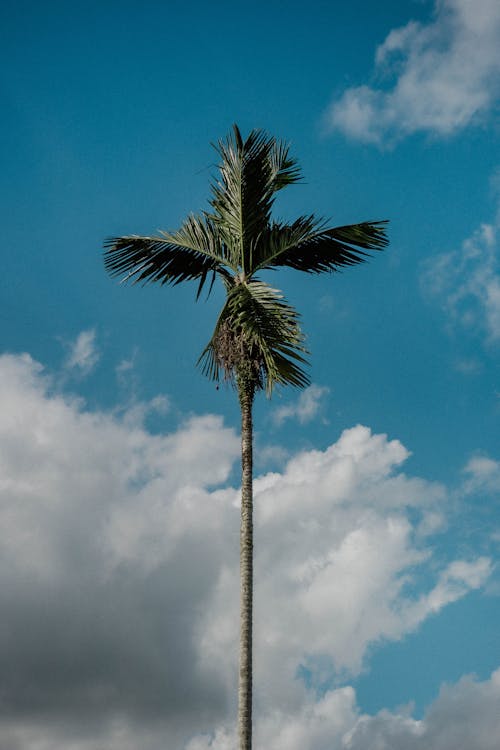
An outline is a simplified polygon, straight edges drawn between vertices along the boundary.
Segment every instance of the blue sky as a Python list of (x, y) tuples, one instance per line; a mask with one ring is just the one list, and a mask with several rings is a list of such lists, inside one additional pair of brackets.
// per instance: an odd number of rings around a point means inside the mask
[(270, 750), (365, 750), (369, 748), (489, 750), (500, 742), (499, 544), (500, 540), (499, 364), (500, 286), (498, 239), (500, 220), (499, 106), (500, 10), (496, 0), (455, 0), (388, 2), (253, 3), (61, 2), (5, 2), (0, 10), (2, 104), (0, 188), (3, 238), (0, 391), (1, 600), (0, 655), (3, 676), (0, 748), (227, 750), (233, 743), (237, 644), (238, 411), (234, 392), (206, 381), (194, 365), (213, 327), (223, 290), (195, 304), (195, 288), (119, 287), (103, 271), (102, 244), (110, 236), (177, 228), (188, 213), (204, 209), (218, 157), (211, 146), (236, 122), (245, 133), (257, 126), (289, 142), (303, 169), (304, 182), (280, 195), (275, 212), (285, 220), (311, 211), (337, 224), (389, 218), (390, 247), (367, 264), (341, 274), (307, 278), (289, 271), (272, 278), (300, 311), (311, 355), (311, 387), (302, 393), (287, 390), (256, 403), (256, 739)]

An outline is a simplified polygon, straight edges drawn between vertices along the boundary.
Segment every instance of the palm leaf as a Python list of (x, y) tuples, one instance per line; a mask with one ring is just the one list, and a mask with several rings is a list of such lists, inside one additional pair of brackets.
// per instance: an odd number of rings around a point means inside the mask
[(274, 140), (273, 147), (270, 152), (271, 180), (270, 178), (269, 190), (274, 193), (289, 185), (297, 183), (302, 179), (301, 170), (296, 159), (289, 155), (289, 144)]
[(321, 224), (312, 216), (301, 217), (291, 224), (287, 225), (275, 223), (270, 226), (267, 232), (260, 237), (258, 245), (254, 252), (255, 263), (255, 271), (280, 267), (289, 267), (309, 273), (318, 273), (337, 270), (364, 262), (370, 257), (369, 251), (379, 251), (386, 247), (388, 243), (384, 221), (366, 222), (334, 228), (328, 228)]
[(160, 232), (160, 236), (144, 237), (135, 235), (107, 239), (105, 243), (104, 266), (111, 276), (124, 276), (123, 281), (131, 280), (135, 283), (156, 282), (175, 285), (188, 280), (199, 280), (197, 296), (200, 294), (209, 274), (212, 273), (212, 284), (216, 273), (230, 280), (232, 274), (224, 267), (226, 250), (218, 232), (207, 219), (191, 216), (177, 232), (173, 233)]
[(212, 198), (210, 203), (214, 211), (209, 217), (219, 225), (227, 243), (232, 249), (232, 265), (238, 265), (245, 274), (251, 266), (251, 253), (257, 239), (268, 227), (275, 195), (278, 190), (300, 180), (300, 170), (295, 159), (289, 156), (288, 146), (278, 142), (261, 130), (253, 130), (244, 142), (239, 131), (234, 125), (232, 135), (218, 143), (216, 149), (221, 157), (220, 178), (212, 184)]

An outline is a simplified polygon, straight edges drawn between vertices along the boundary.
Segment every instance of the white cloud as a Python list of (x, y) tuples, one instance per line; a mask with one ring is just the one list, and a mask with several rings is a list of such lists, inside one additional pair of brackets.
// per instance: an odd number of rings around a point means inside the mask
[(275, 424), (280, 425), (288, 419), (297, 419), (301, 425), (313, 420), (323, 408), (325, 398), (329, 392), (329, 387), (312, 384), (301, 392), (295, 403), (288, 404), (278, 408), (272, 412), (272, 418)]
[(481, 330), (490, 344), (500, 340), (500, 274), (498, 241), (499, 221), (491, 224), (484, 224), (469, 238), (464, 241), (460, 249), (429, 258), (423, 265), (421, 281), (422, 290), (428, 298), (439, 302), (452, 324), (474, 332)]
[(392, 142), (418, 131), (429, 132), (441, 136), (447, 136), (471, 124), (483, 121), (492, 109), (499, 92), (500, 56), (500, 4), (495, 0), (436, 0), (433, 20), (426, 24), (410, 21), (406, 26), (392, 30), (376, 51), (375, 59), (376, 71), (379, 78), (393, 80), (392, 88), (361, 86), (346, 90), (339, 100), (332, 103), (326, 117), (327, 125), (331, 130), (337, 129), (356, 139), (370, 143)]
[(467, 478), (465, 484), (465, 491), (468, 493), (487, 492), (489, 493), (500, 492), (500, 461), (497, 461), (487, 456), (477, 455), (470, 459), (464, 469)]
[[(220, 728), (214, 749), (229, 746), (235, 703), (238, 608), (238, 490), (226, 485), (239, 453), (239, 437), (215, 415), (191, 417), (170, 434), (150, 434), (141, 417), (86, 410), (80, 400), (54, 393), (50, 379), (30, 356), (0, 356), (0, 558), (2, 705), (0, 746), (15, 750), (84, 750), (180, 747), (194, 735), (201, 749), (204, 732)], [(310, 737), (311, 749), (329, 748), (330, 737), (344, 736), (356, 726), (358, 712), (352, 688), (340, 687), (317, 702), (297, 673), (301, 665), (310, 672), (312, 684), (344, 680), (364, 667), (368, 647), (382, 639), (400, 639), (425, 619), (486, 581), (491, 566), (488, 558), (458, 559), (440, 563), (424, 535), (439, 530), (439, 514), (445, 512), (447, 493), (441, 485), (405, 475), (401, 469), (409, 453), (400, 442), (358, 426), (345, 431), (326, 451), (306, 451), (291, 458), (282, 471), (256, 477), (255, 699), (260, 731), (270, 749), (306, 747), (304, 737)]]
[[(443, 686), (438, 697), (421, 720), (414, 719), (411, 715), (384, 710), (375, 715), (362, 714), (357, 706), (355, 692), (350, 686), (327, 692), (321, 700), (307, 702), (297, 711), (290, 713), (276, 710), (255, 723), (256, 745), (271, 750), (395, 750), (484, 750), (497, 750), (500, 740), (500, 669), (487, 680), (480, 682), (472, 676), (463, 677), (457, 684)], [(211, 736), (199, 736), (190, 742), (185, 750), (229, 750), (236, 745), (235, 736), (227, 729), (220, 728)]]
[(500, 713), (498, 709), (500, 698), (500, 670), (494, 672), (489, 680), (480, 682), (472, 677), (465, 677), (455, 685), (443, 687), (437, 699), (427, 712), (423, 720), (416, 721), (408, 717), (384, 711), (373, 717), (360, 716), (353, 729), (345, 739), (344, 746), (347, 750), (367, 750), (371, 748), (386, 750), (393, 748), (400, 750), (422, 750), (429, 748), (437, 750), (493, 750), (498, 747), (500, 739)]
[(96, 347), (96, 334), (95, 329), (90, 329), (81, 332), (71, 344), (69, 353), (66, 359), (65, 365), (68, 370), (74, 370), (78, 371), (83, 375), (87, 375), (93, 370), (99, 359), (99, 353)]

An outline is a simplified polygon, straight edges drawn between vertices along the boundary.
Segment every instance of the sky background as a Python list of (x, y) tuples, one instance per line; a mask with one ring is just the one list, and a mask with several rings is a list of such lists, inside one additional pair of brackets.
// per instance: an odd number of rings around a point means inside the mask
[(257, 126), (290, 143), (303, 169), (304, 182), (281, 193), (275, 215), (285, 219), (313, 212), (335, 225), (389, 218), (390, 247), (362, 267), (314, 278), (287, 271), (272, 278), (299, 310), (311, 355), (311, 387), (301, 393), (288, 389), (256, 403), (255, 744), (270, 750), (493, 750), (500, 743), (500, 572), (499, 342), (500, 338), (500, 152), (499, 148), (500, 6), (496, 0), (276, 2), (36, 2), (3, 0), (0, 11), (0, 130), (2, 231), (0, 397), (0, 750), (230, 750), (235, 744), (238, 619), (239, 425), (235, 392), (206, 381), (194, 365), (212, 331), (224, 290), (194, 304), (196, 287), (122, 287), (105, 275), (101, 253), (105, 237), (177, 228), (189, 212), (204, 210), (218, 161), (213, 144), (237, 122), (244, 133)]

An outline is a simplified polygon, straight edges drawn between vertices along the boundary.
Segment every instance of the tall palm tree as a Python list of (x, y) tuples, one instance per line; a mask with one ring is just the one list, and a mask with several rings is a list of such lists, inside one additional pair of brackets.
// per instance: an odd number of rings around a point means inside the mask
[(215, 146), (220, 158), (219, 171), (211, 186), (210, 210), (188, 217), (179, 230), (146, 237), (133, 235), (108, 239), (105, 244), (105, 267), (110, 274), (136, 283), (156, 282), (175, 285), (185, 281), (197, 281), (197, 300), (207, 284), (209, 294), (217, 277), (222, 281), (227, 295), (211, 338), (199, 359), (202, 370), (210, 379), (230, 381), (237, 389), (241, 411), (241, 450), (242, 472), (240, 552), (241, 613), (238, 712), (240, 750), (252, 750), (252, 728), (253, 493), (252, 410), (255, 394), (263, 389), (269, 396), (276, 385), (306, 386), (309, 382), (303, 368), (307, 354), (297, 312), (283, 297), (282, 293), (259, 278), (261, 271), (286, 267), (314, 274), (339, 270), (366, 261), (369, 251), (382, 250), (387, 244), (384, 221), (378, 221), (331, 228), (311, 215), (301, 216), (289, 224), (272, 218), (273, 202), (278, 191), (301, 180), (300, 170), (287, 145), (259, 130), (253, 130), (245, 140), (235, 124), (231, 133)]

